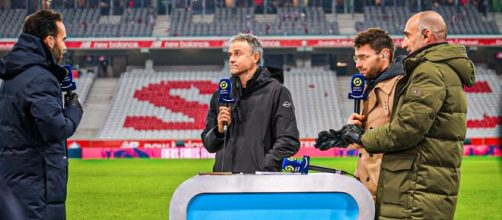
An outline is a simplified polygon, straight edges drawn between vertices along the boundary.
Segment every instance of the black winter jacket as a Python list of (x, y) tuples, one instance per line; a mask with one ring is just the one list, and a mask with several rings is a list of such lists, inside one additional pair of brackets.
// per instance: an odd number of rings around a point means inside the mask
[(70, 106), (65, 109), (63, 107), (60, 83), (66, 75), (67, 71), (55, 63), (52, 53), (39, 38), (28, 34), (21, 34), (13, 49), (0, 61), (0, 77), (4, 82), (0, 89), (0, 178), (3, 178), (18, 200), (21, 207), (24, 219), (49, 219), (54, 220), (65, 219), (65, 207), (68, 165), (65, 140), (74, 133), (82, 117), (82, 111), (74, 106)]
[(216, 152), (216, 158), (213, 171), (224, 171), (250, 173), (257, 171), (280, 171), (283, 158), (292, 156), (298, 151), (300, 146), (299, 137), (294, 110), (293, 100), (288, 89), (283, 84), (283, 75), (282, 70), (264, 67), (259, 69), (247, 83), (247, 87), (243, 92), (238, 77), (231, 77), (234, 85), (233, 94), (237, 101), (231, 105), (232, 109), (231, 117), (232, 121), (228, 128), (225, 148), (223, 135), (218, 133), (217, 124), (218, 109), (220, 105), (218, 101), (218, 92), (213, 93), (206, 121), (206, 126), (201, 136), (205, 148), (210, 152)]

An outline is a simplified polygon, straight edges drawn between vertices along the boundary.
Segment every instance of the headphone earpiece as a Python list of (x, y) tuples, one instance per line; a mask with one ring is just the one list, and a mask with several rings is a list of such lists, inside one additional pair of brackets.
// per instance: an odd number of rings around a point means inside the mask
[(426, 33), (426, 29), (423, 29), (421, 32), (421, 33), (425, 39), (426, 38), (428, 37)]

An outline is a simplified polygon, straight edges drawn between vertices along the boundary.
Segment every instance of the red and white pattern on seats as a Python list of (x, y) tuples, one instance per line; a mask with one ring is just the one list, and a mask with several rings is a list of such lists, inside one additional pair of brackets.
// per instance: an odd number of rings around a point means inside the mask
[(131, 128), (135, 130), (173, 130), (196, 129), (203, 129), (208, 109), (208, 104), (186, 99), (174, 92), (177, 90), (187, 90), (195, 88), (198, 90), (199, 95), (211, 95), (217, 88), (219, 84), (205, 80), (200, 81), (162, 81), (158, 83), (152, 83), (142, 88), (135, 91), (134, 98), (141, 102), (145, 102), (158, 108), (165, 108), (174, 113), (180, 113), (188, 117), (190, 121), (166, 121), (154, 115), (148, 116), (127, 116), (124, 123), (124, 128)]
[(484, 81), (478, 81), (471, 87), (466, 87), (465, 85), (464, 89), (466, 93), (491, 93), (492, 91), (492, 90), (488, 82)]

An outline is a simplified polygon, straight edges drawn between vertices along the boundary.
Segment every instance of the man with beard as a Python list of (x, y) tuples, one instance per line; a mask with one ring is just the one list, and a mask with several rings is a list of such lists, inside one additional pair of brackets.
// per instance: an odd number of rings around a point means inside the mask
[(67, 74), (71, 74), (64, 68), (59, 66), (66, 48), (64, 41), (66, 37), (65, 27), (60, 14), (51, 10), (39, 10), (25, 19), (23, 30), (12, 50), (0, 61), (0, 77), (4, 82), (0, 90), (0, 176), (11, 190), (19, 205), (24, 219), (45, 219), (58, 220), (66, 218), (65, 208), (68, 167), (66, 143), (66, 139), (74, 133), (81, 119), (83, 113), (77, 94), (67, 95), (63, 105), (60, 84)]
[(343, 147), (349, 144), (358, 144), (371, 153), (383, 153), (380, 172), (380, 177), (377, 189), (376, 212), (378, 219), (454, 219), (460, 180), (460, 169), (463, 152), (463, 144), (467, 130), (466, 123), (467, 101), (463, 86), (471, 87), (475, 81), (475, 66), (468, 57), (465, 46), (449, 44), (446, 39), (447, 35), (447, 28), (442, 16), (435, 11), (426, 11), (415, 14), (406, 22), (402, 47), (410, 53), (403, 61), (405, 74), (396, 87), (396, 96), (394, 100), (394, 112), (389, 123), (381, 127), (366, 131), (357, 125), (346, 125), (339, 131), (335, 131), (336, 141)]
[[(372, 28), (358, 34), (354, 41), (355, 53), (354, 60), (359, 71), (369, 82), (364, 92), (364, 99), (361, 113), (354, 113), (349, 117), (348, 124), (355, 124), (361, 126), (366, 130), (370, 130), (383, 125), (389, 121), (392, 111), (392, 105), (394, 97), (396, 84), (404, 73), (402, 65), (399, 61), (392, 62), (395, 50), (393, 41), (385, 31), (376, 28)], [(351, 145), (351, 148), (355, 148), (359, 150), (359, 158), (356, 170), (355, 175), (368, 189), (371, 193), (375, 200), (380, 171), (380, 166), (382, 154), (375, 154), (369, 153), (362, 147), (355, 145)], [(319, 141), (334, 135), (334, 131), (324, 131), (319, 134), (318, 141)], [(322, 150), (326, 150), (334, 146), (335, 142), (324, 142), (316, 147)]]
[[(257, 171), (280, 171), (283, 158), (293, 156), (299, 149), (300, 144), (293, 102), (289, 91), (283, 84), (283, 75), (282, 70), (268, 67), (259, 67), (263, 54), (263, 50), (260, 43), (256, 37), (250, 34), (240, 34), (230, 39), (230, 46), (228, 51), (231, 77), (233, 88), (232, 92), (236, 102), (228, 107), (223, 106), (218, 103), (218, 92), (214, 93), (211, 100), (204, 131), (201, 136), (205, 147), (209, 152), (216, 152), (216, 159), (212, 171), (238, 172), (251, 173)], [(224, 125), (229, 125), (225, 136)]]

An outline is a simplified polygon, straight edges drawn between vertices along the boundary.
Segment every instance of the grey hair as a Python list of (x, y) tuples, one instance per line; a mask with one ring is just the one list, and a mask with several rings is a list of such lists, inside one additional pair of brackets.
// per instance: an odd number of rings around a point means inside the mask
[(441, 41), (446, 40), (447, 34), (447, 27), (445, 22), (442, 16), (438, 13), (434, 11), (424, 11), (417, 14), (418, 18), (418, 20), (419, 30), (421, 34), (426, 29), (430, 30), (432, 33), (436, 38), (437, 39)]
[(262, 46), (257, 37), (252, 34), (246, 33), (239, 33), (231, 38), (229, 42), (232, 43), (236, 41), (245, 41), (251, 46), (252, 54), (257, 53), (259, 54), (259, 58), (258, 63), (259, 65), (261, 61), (263, 56), (263, 50)]

